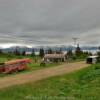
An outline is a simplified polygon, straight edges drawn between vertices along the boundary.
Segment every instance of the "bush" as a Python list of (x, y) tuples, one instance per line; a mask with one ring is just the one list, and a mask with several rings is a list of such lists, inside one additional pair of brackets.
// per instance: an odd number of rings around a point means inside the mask
[(100, 69), (100, 64), (96, 64), (98, 65), (95, 65), (95, 69)]
[(77, 58), (75, 55), (71, 58), (74, 60), (78, 59)]

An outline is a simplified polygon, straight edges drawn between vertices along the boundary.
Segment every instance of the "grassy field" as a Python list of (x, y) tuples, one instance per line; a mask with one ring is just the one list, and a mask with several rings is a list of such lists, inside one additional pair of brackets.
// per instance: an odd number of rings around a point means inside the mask
[(100, 64), (96, 64), (84, 69), (70, 74), (65, 74), (67, 75), (53, 77), (43, 80), (33, 83), (23, 84), (25, 85), (15, 86), (11, 87), (0, 90), (0, 100), (100, 100)]

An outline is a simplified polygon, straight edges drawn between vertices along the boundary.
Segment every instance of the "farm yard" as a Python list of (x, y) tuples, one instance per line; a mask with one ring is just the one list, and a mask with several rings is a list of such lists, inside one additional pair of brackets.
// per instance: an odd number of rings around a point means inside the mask
[(0, 62), (1, 64), (8, 61), (14, 61), (12, 60), (22, 59), (26, 58), (27, 59), (28, 58), (32, 61), (28, 64), (27, 65), (27, 69), (22, 71), (17, 72), (10, 74), (5, 74), (7, 75), (0, 73), (0, 77), (4, 77), (4, 76), (17, 74), (29, 72), (34, 70), (43, 69), (44, 68), (57, 66), (62, 64), (64, 64), (60, 62), (58, 63), (49, 63), (44, 66), (42, 64), (40, 67), (40, 64), (42, 60), (39, 56), (36, 56), (34, 57), (30, 55), (26, 55), (26, 56), (21, 55), (7, 54), (0, 54)]
[[(7, 62), (15, 60), (16, 61), (20, 61), (17, 59), (30, 59), (31, 63), (27, 64), (27, 69), (22, 71), (18, 71), (11, 74), (8, 74), (0, 73), (0, 99), (3, 100), (67, 100), (65, 99), (72, 100), (97, 100), (98, 97), (99, 99), (100, 85), (99, 86), (100, 78), (99, 79), (100, 72), (100, 65), (99, 63), (91, 65), (87, 64), (86, 63), (86, 58), (88, 55), (87, 53), (79, 52), (78, 51), (77, 55), (69, 53), (69, 58), (63, 62), (62, 58), (65, 59), (64, 56), (60, 56), (59, 54), (51, 54), (45, 56), (46, 60), (48, 63), (43, 62), (43, 61), (43, 57), (30, 55), (19, 55), (3, 53), (0, 54), (0, 63)], [(48, 59), (52, 61), (52, 63), (50, 62), (49, 64)], [(42, 62), (44, 63), (42, 65), (41, 62)], [(57, 57), (58, 55), (58, 59)]]
[(0, 100), (100, 100), (100, 8), (100, 0), (0, 0)]
[[(3, 65), (1, 64), (6, 64), (4, 63), (11, 61), (9, 62), (13, 62), (13, 61), (16, 62), (15, 64), (14, 66), (18, 63), (20, 62), (17, 62), (16, 61), (16, 60), (29, 59), (30, 61), (30, 63), (27, 63), (27, 68), (26, 70), (18, 71), (15, 70), (15, 72), (12, 71), (4, 72), (7, 73), (11, 73), (13, 72), (13, 74), (16, 74), (17, 71), (18, 74), (31, 71), (45, 68), (57, 66), (67, 62), (68, 63), (76, 62), (81, 61), (82, 61), (86, 58), (87, 54), (80, 52), (79, 51), (80, 55), (80, 56), (78, 55), (77, 57), (74, 53), (73, 55), (70, 51), (68, 55), (70, 56), (67, 56), (71, 58), (67, 59), (66, 57), (66, 54), (64, 54), (60, 51), (61, 52), (57, 51), (56, 50), (56, 54), (53, 50), (52, 53), (53, 54), (44, 54), (44, 53), (43, 49), (40, 49), (40, 54), (38, 55), (30, 54), (32, 55), (25, 55), (25, 53), (19, 54), (19, 53), (18, 51), (14, 53), (0, 53), (0, 63), (2, 67)], [(4, 74), (0, 73), (0, 77), (7, 76)], [(8, 67), (6, 68), (7, 70), (10, 69), (10, 67), (8, 68)], [(51, 52), (51, 50), (49, 51), (48, 49), (48, 52)], [(13, 66), (12, 64), (11, 66)]]
[[(67, 51), (64, 55), (64, 52), (63, 51), (59, 49), (58, 51), (50, 49), (49, 49), (46, 51), (42, 48), (39, 49), (39, 53), (40, 54), (36, 55), (34, 49), (31, 50), (30, 54), (27, 55), (25, 50), (21, 51), (21, 48), (20, 50), (17, 46), (13, 52), (9, 51), (10, 52), (5, 52), (2, 50), (0, 50), (0, 67), (2, 71), (1, 72), (9, 74), (10, 73), (17, 74), (14, 72), (21, 73), (27, 72), (40, 69), (45, 68), (57, 66), (67, 62), (68, 63), (83, 61), (85, 60), (88, 55), (90, 55), (90, 53), (88, 52), (83, 52), (79, 46), (78, 44), (77, 47), (74, 53), (73, 54), (72, 50)], [(12, 65), (12, 63), (7, 65), (6, 63), (8, 62), (14, 62)], [(5, 74), (1, 74), (0, 72), (0, 76), (2, 77), (6, 75)], [(23, 70), (19, 71), (17, 70), (20, 69), (21, 69), (21, 66)], [(21, 62), (19, 61), (22, 60)]]

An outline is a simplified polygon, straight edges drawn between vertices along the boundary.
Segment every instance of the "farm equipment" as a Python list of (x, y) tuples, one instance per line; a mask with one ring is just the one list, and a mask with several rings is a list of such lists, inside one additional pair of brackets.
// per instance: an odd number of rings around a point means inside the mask
[(27, 69), (27, 64), (31, 62), (31, 60), (27, 58), (25, 59), (19, 59), (10, 61), (3, 63), (0, 64), (0, 72), (2, 73), (6, 73), (7, 74), (15, 72), (20, 71)]

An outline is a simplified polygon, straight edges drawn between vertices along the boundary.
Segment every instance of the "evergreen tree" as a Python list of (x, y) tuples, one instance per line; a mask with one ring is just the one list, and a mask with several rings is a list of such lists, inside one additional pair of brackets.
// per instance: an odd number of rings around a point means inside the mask
[(25, 49), (22, 53), (23, 56), (25, 56)]
[(20, 53), (18, 49), (16, 48), (14, 52), (15, 55), (20, 55)]
[(56, 54), (62, 54), (62, 49), (60, 47), (60, 49), (56, 51)]
[(32, 55), (34, 58), (35, 54), (35, 51), (33, 47), (32, 51)]
[(100, 45), (98, 48), (100, 52)]
[(60, 48), (59, 52), (62, 53), (62, 48)]
[(97, 54), (100, 58), (100, 52), (97, 52)]
[(79, 48), (79, 44), (78, 44), (75, 52), (76, 56), (80, 56), (82, 53), (83, 55), (83, 53), (80, 47)]
[(71, 48), (67, 53), (67, 57), (69, 58), (73, 56), (73, 53)]
[(100, 58), (100, 45), (98, 48), (99, 52), (98, 50), (97, 54)]
[(1, 48), (0, 50), (0, 54), (4, 53), (3, 52)]
[(49, 49), (48, 50), (48, 54), (53, 54), (53, 52), (51, 48)]
[(44, 50), (45, 49), (41, 48), (39, 54), (39, 55), (41, 58), (44, 57)]

